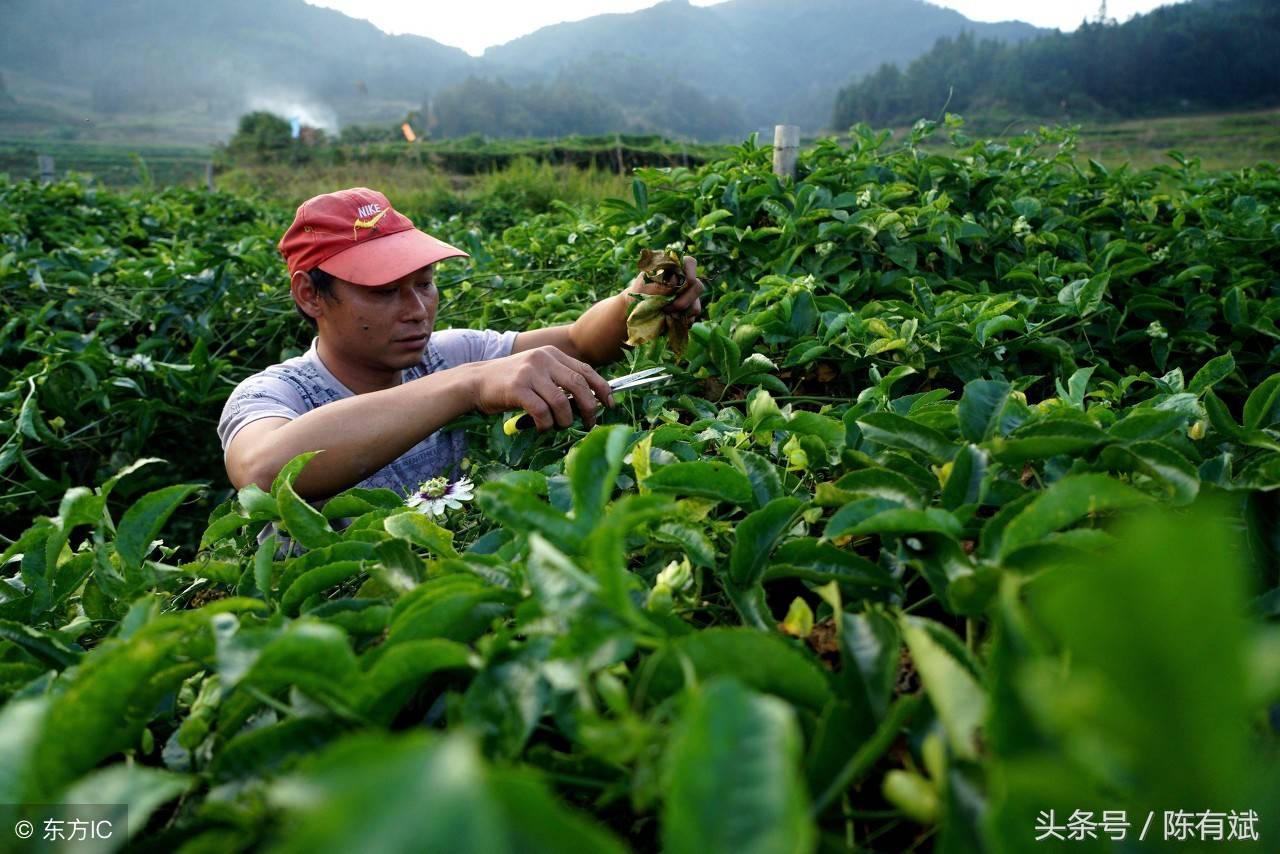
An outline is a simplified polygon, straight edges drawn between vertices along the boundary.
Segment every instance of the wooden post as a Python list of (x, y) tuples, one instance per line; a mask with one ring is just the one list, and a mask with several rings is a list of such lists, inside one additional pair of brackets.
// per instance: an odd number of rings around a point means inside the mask
[(206, 187), (209, 192), (215, 191), (214, 172), (214, 165), (212, 161), (206, 163), (205, 173), (206, 183)]
[(799, 127), (794, 125), (776, 125), (773, 152), (773, 172), (781, 178), (795, 178), (797, 157), (799, 144)]
[(53, 156), (47, 155), (38, 155), (39, 180), (41, 185), (47, 185), (53, 182), (56, 178), (54, 160)]
[(622, 146), (620, 134), (615, 134), (615, 150), (618, 174), (623, 175), (625, 174), (625, 170)]

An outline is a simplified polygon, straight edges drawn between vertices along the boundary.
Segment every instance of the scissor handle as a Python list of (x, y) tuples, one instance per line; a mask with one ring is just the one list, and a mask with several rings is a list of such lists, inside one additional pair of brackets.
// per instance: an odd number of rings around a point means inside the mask
[(504, 434), (508, 436), (513, 436), (521, 430), (534, 426), (534, 419), (528, 412), (520, 412), (505, 421), (503, 427)]
[[(633, 388), (667, 381), (672, 378), (665, 374), (662, 367), (648, 369), (613, 380), (609, 384), (614, 391), (623, 391)], [(532, 416), (527, 412), (522, 411), (507, 419), (503, 425), (503, 431), (505, 435), (512, 436), (524, 429), (534, 426), (535, 422)], [(566, 399), (573, 400), (573, 394), (566, 393)]]

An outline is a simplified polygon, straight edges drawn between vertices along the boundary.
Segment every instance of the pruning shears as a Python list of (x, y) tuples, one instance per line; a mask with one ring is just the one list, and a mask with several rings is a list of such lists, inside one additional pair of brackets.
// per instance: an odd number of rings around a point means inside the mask
[[(607, 383), (614, 392), (626, 391), (644, 386), (666, 382), (672, 379), (664, 367), (658, 366), (622, 376), (611, 380)], [(504, 422), (503, 431), (506, 435), (511, 436), (524, 429), (534, 426), (534, 419), (529, 413), (521, 411)], [(572, 401), (574, 395), (566, 393), (566, 397)]]

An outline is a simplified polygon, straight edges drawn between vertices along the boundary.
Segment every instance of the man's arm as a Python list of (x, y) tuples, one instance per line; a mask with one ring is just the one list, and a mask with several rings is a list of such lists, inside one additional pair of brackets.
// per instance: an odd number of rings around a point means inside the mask
[[(548, 345), (554, 346), (569, 355), (593, 365), (601, 365), (619, 359), (627, 336), (626, 319), (635, 303), (631, 294), (669, 292), (660, 286), (646, 283), (641, 275), (636, 275), (623, 291), (593, 304), (574, 323), (521, 332), (514, 341), (513, 353)], [(690, 320), (700, 314), (703, 285), (697, 275), (695, 259), (687, 255), (684, 259), (685, 283), (664, 311), (669, 314)]]
[(252, 482), (266, 490), (287, 461), (307, 451), (323, 450), (302, 472), (293, 485), (300, 496), (310, 499), (328, 497), (365, 479), (459, 416), (475, 409), (490, 415), (519, 408), (530, 412), (538, 430), (570, 426), (574, 416), (564, 391), (572, 392), (585, 425), (594, 426), (597, 400), (613, 405), (609, 385), (590, 367), (548, 346), (507, 357), (463, 365), (428, 375), (393, 388), (358, 395), (321, 406), (292, 420), (270, 417), (248, 423), (235, 436), (228, 447), (225, 461), (229, 479), (238, 489)]

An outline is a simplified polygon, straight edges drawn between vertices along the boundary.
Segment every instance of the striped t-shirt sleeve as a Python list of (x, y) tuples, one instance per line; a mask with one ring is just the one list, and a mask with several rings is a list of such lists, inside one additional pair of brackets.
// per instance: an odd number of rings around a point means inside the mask
[(217, 428), (224, 454), (238, 431), (251, 422), (269, 417), (280, 417), (292, 420), (300, 415), (306, 408), (296, 391), (289, 383), (280, 377), (264, 372), (252, 376), (241, 382), (226, 401)]

